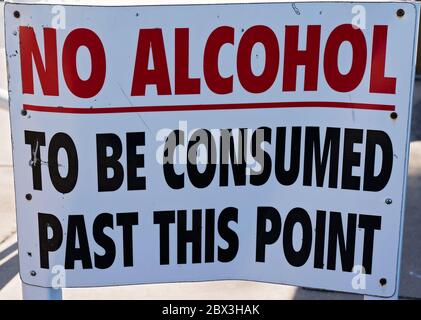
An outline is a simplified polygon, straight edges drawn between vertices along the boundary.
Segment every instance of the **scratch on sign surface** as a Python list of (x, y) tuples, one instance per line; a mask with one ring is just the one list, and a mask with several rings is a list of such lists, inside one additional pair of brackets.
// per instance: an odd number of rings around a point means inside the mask
[(292, 3), (292, 7), (294, 11), (297, 15), (300, 15), (301, 14), (295, 3)]

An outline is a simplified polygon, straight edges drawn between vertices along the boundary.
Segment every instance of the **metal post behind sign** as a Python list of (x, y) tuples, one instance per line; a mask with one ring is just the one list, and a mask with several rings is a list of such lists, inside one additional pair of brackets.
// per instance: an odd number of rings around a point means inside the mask
[(62, 289), (58, 288), (59, 289), (49, 288), (39, 287), (31, 285), (26, 284), (22, 282), (22, 296), (24, 300), (62, 300)]
[(0, 89), (0, 109), (8, 110), (8, 95), (6, 90)]

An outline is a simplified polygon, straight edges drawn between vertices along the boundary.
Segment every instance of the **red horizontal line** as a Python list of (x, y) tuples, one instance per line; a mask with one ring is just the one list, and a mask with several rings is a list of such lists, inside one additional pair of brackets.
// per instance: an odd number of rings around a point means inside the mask
[(360, 103), (342, 102), (312, 101), (304, 101), (302, 102), (279, 102), (257, 103), (244, 103), (222, 104), (208, 104), (186, 105), (149, 106), (133, 106), (111, 107), (99, 107), (83, 108), (52, 106), (43, 106), (26, 104), (22, 105), (25, 110), (41, 112), (63, 113), (78, 114), (99, 114), (141, 112), (159, 112), (182, 111), (221, 110), (250, 109), (292, 108), (337, 108), (360, 109), (371, 110), (392, 111), (396, 110), (394, 105), (375, 104)]

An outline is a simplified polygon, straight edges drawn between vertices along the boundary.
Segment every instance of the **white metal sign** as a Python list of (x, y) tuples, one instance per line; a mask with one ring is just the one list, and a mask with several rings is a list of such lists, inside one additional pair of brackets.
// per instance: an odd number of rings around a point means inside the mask
[(5, 18), (21, 276), (24, 283), (45, 287), (76, 287), (206, 280), (245, 279), (392, 297), (397, 286), (408, 155), (408, 142), (418, 17), (416, 4), (408, 2), (366, 3), (291, 3), (115, 7), (6, 4)]

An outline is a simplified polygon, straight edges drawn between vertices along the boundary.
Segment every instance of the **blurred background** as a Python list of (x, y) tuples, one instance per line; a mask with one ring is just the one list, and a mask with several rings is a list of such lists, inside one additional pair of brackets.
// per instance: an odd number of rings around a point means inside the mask
[[(220, 282), (186, 283), (133, 286), (80, 289), (63, 289), (63, 299), (330, 299), (362, 299), (361, 295), (338, 293), (287, 286), (241, 281), (222, 281)], [(17, 247), (12, 155), (10, 127), (6, 101), (7, 84), (6, 63), (4, 46), (3, 13), (4, 2), (0, 0), (0, 151), (0, 299), (21, 299), (21, 285), (18, 273), (19, 269)], [(405, 219), (403, 260), (402, 261), (400, 298), (409, 299), (421, 299), (421, 170), (421, 60), (419, 57), (417, 69), (419, 74), (415, 82), (411, 143), (411, 153), (408, 184), (407, 201), (407, 208)]]

